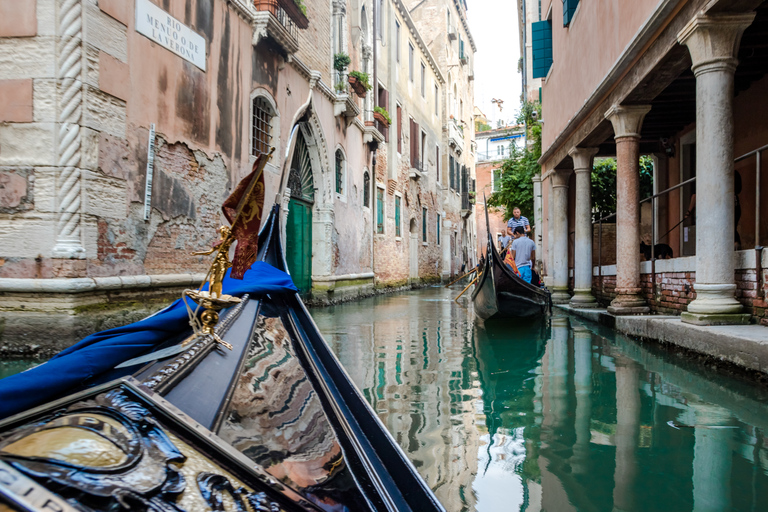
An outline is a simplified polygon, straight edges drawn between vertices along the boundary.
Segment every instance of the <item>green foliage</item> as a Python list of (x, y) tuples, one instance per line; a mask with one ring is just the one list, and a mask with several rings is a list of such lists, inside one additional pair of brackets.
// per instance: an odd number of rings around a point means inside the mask
[[(504, 161), (500, 169), (496, 171), (497, 190), (487, 198), (488, 206), (502, 208), (505, 220), (510, 218), (514, 207), (519, 207), (522, 214), (530, 219), (533, 215), (533, 188), (532, 177), (541, 172), (541, 167), (538, 163), (541, 153), (541, 126), (537, 121), (541, 116), (541, 107), (539, 103), (524, 102), (516, 118), (516, 123), (527, 125), (527, 134), (528, 146), (521, 150), (516, 145), (512, 144), (509, 158)], [(616, 159), (608, 158), (595, 162), (591, 175), (593, 210), (593, 219), (596, 220), (616, 212)], [(640, 199), (648, 198), (653, 192), (653, 168), (652, 157), (642, 156), (639, 161)], [(606, 222), (615, 222), (615, 218)]]
[(539, 104), (524, 102), (515, 120), (519, 124), (526, 123), (528, 130), (527, 134), (529, 145), (520, 150), (515, 143), (511, 144), (509, 157), (502, 165), (497, 190), (487, 200), (489, 206), (501, 208), (504, 210), (504, 219), (511, 218), (513, 207), (519, 207), (523, 216), (533, 218), (533, 176), (542, 172), (538, 160), (541, 155), (541, 125), (534, 119), (533, 112), (537, 113), (536, 119), (540, 119), (541, 108)]
[(341, 52), (334, 55), (334, 69), (340, 72), (345, 70), (348, 65), (350, 64), (351, 60), (348, 54), (344, 53), (345, 52)]
[(380, 106), (375, 106), (374, 108), (374, 112), (378, 113), (385, 117), (385, 120), (386, 118), (388, 124), (391, 124), (392, 122), (391, 118), (387, 110)]
[(366, 90), (371, 90), (372, 86), (369, 82), (369, 77), (368, 73), (357, 71), (352, 71), (349, 73), (349, 77), (355, 77), (359, 82), (365, 86)]
[[(602, 217), (615, 213), (617, 201), (616, 192), (616, 159), (609, 158), (596, 162), (593, 166), (591, 177), (593, 208), (593, 217), (595, 221)], [(648, 156), (641, 156), (639, 163), (640, 185), (640, 200), (653, 195), (653, 165), (652, 158)], [(615, 222), (615, 217), (606, 221), (611, 223)]]
[(475, 124), (475, 131), (478, 132), (487, 131), (492, 130), (492, 126), (490, 124), (484, 123), (480, 121), (476, 121)]
[(299, 8), (304, 16), (307, 16), (307, 8), (303, 0), (293, 0), (294, 2)]

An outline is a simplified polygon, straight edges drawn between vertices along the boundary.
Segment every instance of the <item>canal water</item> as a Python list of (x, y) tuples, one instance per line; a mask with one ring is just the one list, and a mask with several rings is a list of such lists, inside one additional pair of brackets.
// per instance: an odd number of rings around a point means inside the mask
[(316, 322), (358, 387), (449, 511), (689, 511), (768, 511), (768, 452), (765, 435), (768, 427), (768, 388), (729, 377), (682, 356), (636, 342), (591, 323), (563, 316), (537, 323), (519, 321), (477, 322), (468, 301), (460, 305), (451, 300), (459, 291), (436, 287), (310, 311)]

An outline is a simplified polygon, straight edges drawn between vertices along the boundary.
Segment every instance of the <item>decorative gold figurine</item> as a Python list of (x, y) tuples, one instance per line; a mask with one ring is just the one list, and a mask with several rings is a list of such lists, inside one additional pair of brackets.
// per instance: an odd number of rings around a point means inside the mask
[(208, 290), (186, 290), (185, 294), (206, 310), (201, 314), (202, 328), (202, 333), (212, 336), (215, 341), (228, 349), (232, 350), (232, 345), (220, 338), (215, 332), (215, 327), (219, 319), (218, 311), (241, 302), (240, 298), (222, 293), (222, 286), (227, 269), (231, 267), (228, 255), (230, 247), (234, 240), (230, 228), (222, 225), (219, 229), (220, 237), (219, 242), (209, 250), (205, 251), (194, 252), (193, 255), (208, 255), (216, 251), (216, 255), (206, 277), (206, 281), (209, 285)]

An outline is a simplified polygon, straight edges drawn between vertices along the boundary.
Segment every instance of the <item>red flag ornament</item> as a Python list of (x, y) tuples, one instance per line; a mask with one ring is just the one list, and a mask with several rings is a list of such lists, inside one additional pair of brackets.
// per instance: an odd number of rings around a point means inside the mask
[[(252, 172), (240, 182), (232, 193), (225, 201), (222, 206), (223, 213), (231, 224), (232, 236), (238, 241), (232, 262), (231, 277), (235, 279), (243, 279), (244, 274), (257, 259), (258, 245), (258, 236), (262, 218), (265, 194), (264, 178), (262, 160), (270, 157), (268, 155), (261, 154), (254, 163)], [(257, 181), (251, 186), (253, 180)]]

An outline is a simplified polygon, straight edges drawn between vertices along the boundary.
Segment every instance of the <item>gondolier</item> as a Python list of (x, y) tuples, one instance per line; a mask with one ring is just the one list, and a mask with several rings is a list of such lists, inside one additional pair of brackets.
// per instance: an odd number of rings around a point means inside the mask
[(530, 284), (532, 277), (532, 261), (535, 261), (535, 244), (531, 239), (526, 236), (523, 226), (517, 226), (513, 233), (514, 239), (509, 250), (518, 270), (520, 277)]
[(519, 207), (515, 207), (513, 210), (513, 216), (509, 220), (507, 224), (507, 236), (514, 237), (513, 233), (515, 228), (519, 226), (523, 227), (526, 234), (531, 230), (529, 222), (527, 218), (521, 215), (521, 211)]

